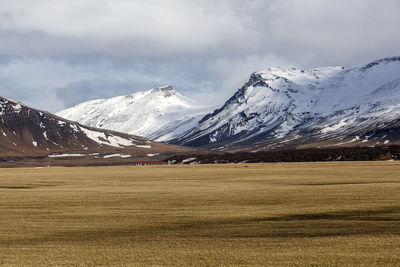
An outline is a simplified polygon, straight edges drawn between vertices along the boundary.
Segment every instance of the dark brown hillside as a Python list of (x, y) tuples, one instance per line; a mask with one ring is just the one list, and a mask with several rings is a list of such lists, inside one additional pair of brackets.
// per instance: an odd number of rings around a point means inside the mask
[(158, 161), (175, 154), (201, 151), (197, 149), (159, 143), (140, 137), (111, 131), (92, 128), (84, 126), (78, 123), (66, 120), (49, 113), (37, 110), (8, 99), (0, 97), (0, 162), (18, 166), (18, 162), (31, 162), (29, 164), (52, 162), (64, 163), (58, 165), (77, 165), (81, 163), (85, 165), (124, 164), (139, 161)]

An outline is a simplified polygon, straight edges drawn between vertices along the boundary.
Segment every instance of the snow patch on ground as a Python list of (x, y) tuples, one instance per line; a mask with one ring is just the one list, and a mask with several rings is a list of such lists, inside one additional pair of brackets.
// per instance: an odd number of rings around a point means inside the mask
[(109, 154), (111, 155), (106, 155), (102, 157), (105, 158), (110, 158), (114, 157), (129, 158), (133, 156), (130, 155), (116, 154)]
[(13, 105), (14, 111), (19, 114), (22, 109), (22, 106), (19, 104), (15, 104), (17, 105)]
[(151, 146), (149, 145), (139, 145), (134, 143), (135, 140), (123, 138), (118, 136), (108, 135), (108, 136), (103, 132), (95, 131), (84, 128), (80, 128), (89, 138), (98, 143), (101, 144), (107, 145), (120, 148), (122, 147), (129, 146), (133, 146), (145, 148), (151, 148)]
[(141, 148), (145, 148), (148, 149), (152, 147), (149, 145), (140, 145), (132, 144), (135, 146)]
[(349, 141), (345, 142), (343, 142), (335, 144), (335, 146), (339, 146), (340, 145), (352, 143), (360, 140), (360, 138), (361, 137), (357, 136), (355, 137)]
[(321, 133), (325, 134), (326, 133), (335, 131), (345, 126), (353, 123), (356, 119), (354, 118), (352, 119), (343, 119), (339, 121), (339, 122), (324, 128), (321, 131)]
[(47, 156), (51, 158), (66, 157), (81, 157), (86, 155), (83, 154), (52, 154), (50, 155)]
[(79, 132), (80, 130), (80, 129), (77, 125), (71, 124), (70, 126), (75, 132)]
[(183, 160), (182, 159), (182, 164), (194, 161), (196, 158), (188, 158)]

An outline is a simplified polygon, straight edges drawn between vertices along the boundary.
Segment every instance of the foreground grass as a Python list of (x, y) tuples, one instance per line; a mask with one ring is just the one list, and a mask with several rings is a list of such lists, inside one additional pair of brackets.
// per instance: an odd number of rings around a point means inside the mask
[(53, 265), (78, 266), (153, 265), (259, 265), (290, 266), (303, 265), (400, 266), (400, 164), (393, 162), (366, 162), (362, 163), (292, 163), (282, 164), (181, 166), (62, 168), (36, 169), (0, 169), (0, 265), (29, 265), (38, 266)]

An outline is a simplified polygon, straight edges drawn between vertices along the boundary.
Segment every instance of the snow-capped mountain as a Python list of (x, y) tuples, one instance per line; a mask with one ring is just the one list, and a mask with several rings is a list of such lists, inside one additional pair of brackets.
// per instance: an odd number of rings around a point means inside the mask
[(178, 93), (170, 85), (125, 96), (120, 96), (109, 99), (102, 99), (85, 102), (56, 113), (59, 116), (71, 120), (77, 121), (85, 125), (105, 129), (109, 129), (145, 137), (153, 140), (162, 141), (170, 140), (196, 126), (199, 120), (212, 109), (211, 108), (199, 106), (196, 102), (185, 97)]
[[(144, 160), (151, 161), (155, 158), (161, 159), (176, 153), (192, 152), (193, 149), (155, 142), (144, 138), (123, 133), (84, 126), (82, 124), (64, 119), (44, 111), (37, 110), (12, 100), (0, 97), (0, 164), (7, 160), (6, 157), (27, 157), (31, 160), (49, 160), (53, 158), (73, 157), (77, 156), (79, 160), (89, 162), (93, 164), (101, 163), (113, 155), (118, 155), (122, 158), (132, 160)], [(11, 161), (16, 162), (15, 158)]]
[(348, 69), (341, 67), (327, 67), (308, 70), (273, 68), (253, 73), (247, 83), (240, 89), (220, 108), (202, 118), (199, 125), (172, 141), (174, 143), (192, 146), (200, 146), (225, 150), (244, 149), (249, 146), (254, 150), (309, 146), (334, 146), (373, 145), (400, 143), (400, 57), (393, 57), (375, 61), (364, 66)]

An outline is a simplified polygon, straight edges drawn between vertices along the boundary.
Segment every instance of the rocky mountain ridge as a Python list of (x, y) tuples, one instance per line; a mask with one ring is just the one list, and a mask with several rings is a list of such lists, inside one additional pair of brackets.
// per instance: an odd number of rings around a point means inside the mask
[(398, 133), (400, 110), (400, 57), (392, 57), (374, 61), (364, 66), (348, 69), (341, 67), (330, 67), (307, 70), (274, 68), (253, 73), (247, 83), (241, 88), (220, 108), (202, 118), (198, 126), (173, 140), (173, 143), (191, 146), (198, 146), (222, 150), (252, 150), (257, 151), (289, 148), (339, 146), (372, 146), (384, 144), (399, 144), (400, 137)]

